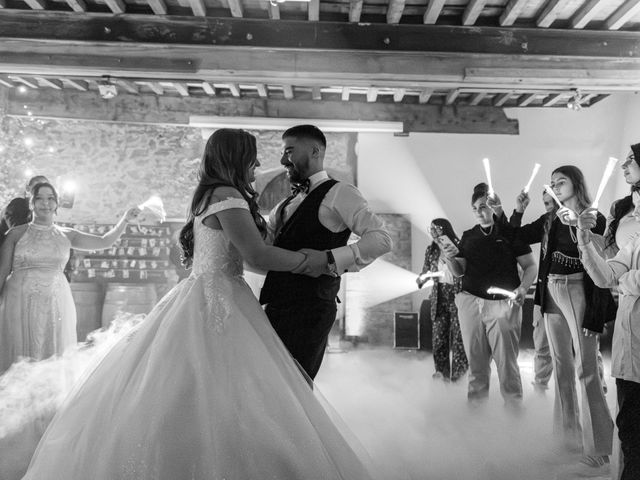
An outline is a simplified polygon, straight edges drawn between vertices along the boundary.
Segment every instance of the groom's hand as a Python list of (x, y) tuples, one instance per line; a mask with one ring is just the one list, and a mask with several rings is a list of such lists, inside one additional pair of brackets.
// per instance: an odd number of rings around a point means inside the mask
[(321, 275), (329, 273), (327, 266), (327, 256), (325, 251), (322, 251), (310, 249), (302, 249), (298, 252), (304, 253), (307, 257), (304, 262), (293, 271), (293, 273), (307, 275), (313, 277), (318, 277)]

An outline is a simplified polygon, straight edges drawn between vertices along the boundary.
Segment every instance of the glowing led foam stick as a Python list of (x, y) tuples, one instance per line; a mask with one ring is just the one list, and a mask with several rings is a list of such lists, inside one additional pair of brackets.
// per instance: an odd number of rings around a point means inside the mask
[(166, 213), (164, 209), (163, 203), (159, 196), (152, 196), (137, 207), (142, 211), (146, 210), (158, 218), (160, 222), (164, 221), (166, 217)]
[(555, 194), (549, 185), (545, 184), (544, 187), (545, 190), (548, 195), (552, 197), (559, 207), (561, 207), (563, 206), (561, 202)]
[(609, 156), (609, 160), (606, 167), (604, 172), (594, 200), (591, 206), (593, 208), (597, 208), (600, 199), (604, 191), (604, 189), (609, 179), (612, 174), (618, 159)]
[(516, 298), (516, 294), (512, 291), (511, 291), (497, 287), (489, 287), (487, 291), (488, 294), (502, 295), (510, 299), (510, 300), (514, 300)]
[(432, 272), (428, 271), (420, 275), (419, 279), (421, 280), (419, 281), (423, 281), (430, 278), (439, 278), (444, 277), (444, 272), (440, 271)]
[(487, 180), (488, 188), (488, 194), (489, 196), (493, 196), (494, 192), (492, 184), (490, 166), (489, 159), (487, 158), (483, 158), (483, 163)]
[(533, 181), (537, 174), (541, 166), (539, 163), (535, 163), (533, 169), (531, 176), (528, 182), (524, 188), (524, 193), (528, 193), (528, 191), (529, 191)]

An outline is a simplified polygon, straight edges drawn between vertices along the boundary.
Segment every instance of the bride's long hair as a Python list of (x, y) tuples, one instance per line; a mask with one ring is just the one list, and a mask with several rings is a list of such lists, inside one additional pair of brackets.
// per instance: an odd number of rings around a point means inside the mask
[(190, 267), (194, 252), (194, 237), (193, 230), (195, 217), (204, 212), (208, 205), (213, 191), (217, 186), (226, 185), (236, 188), (248, 203), (254, 222), (264, 238), (267, 230), (264, 218), (260, 215), (257, 200), (258, 194), (252, 186), (249, 177), (249, 172), (257, 157), (256, 137), (245, 131), (240, 129), (218, 129), (208, 139), (198, 173), (198, 182), (193, 195), (186, 225), (182, 229), (180, 235), (180, 243), (182, 250), (182, 264)]

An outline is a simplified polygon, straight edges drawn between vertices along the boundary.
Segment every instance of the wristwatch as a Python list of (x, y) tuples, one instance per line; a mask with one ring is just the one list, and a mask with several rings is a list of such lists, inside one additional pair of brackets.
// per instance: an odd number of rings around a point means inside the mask
[(327, 259), (327, 268), (329, 272), (329, 276), (330, 275), (334, 277), (338, 277), (339, 275), (335, 259), (333, 254), (330, 249), (326, 251)]

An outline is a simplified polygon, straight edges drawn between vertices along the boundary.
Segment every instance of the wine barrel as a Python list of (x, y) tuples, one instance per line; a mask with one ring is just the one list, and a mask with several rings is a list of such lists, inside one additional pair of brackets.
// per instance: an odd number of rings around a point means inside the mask
[(101, 319), (103, 304), (104, 291), (102, 285), (92, 282), (73, 282), (70, 286), (76, 309), (77, 317), (77, 336), (79, 342), (83, 342), (89, 333), (101, 327)]
[(102, 327), (107, 328), (116, 316), (123, 313), (140, 314), (146, 314), (151, 310), (157, 301), (157, 293), (153, 284), (126, 284), (110, 283), (106, 290), (102, 314)]

